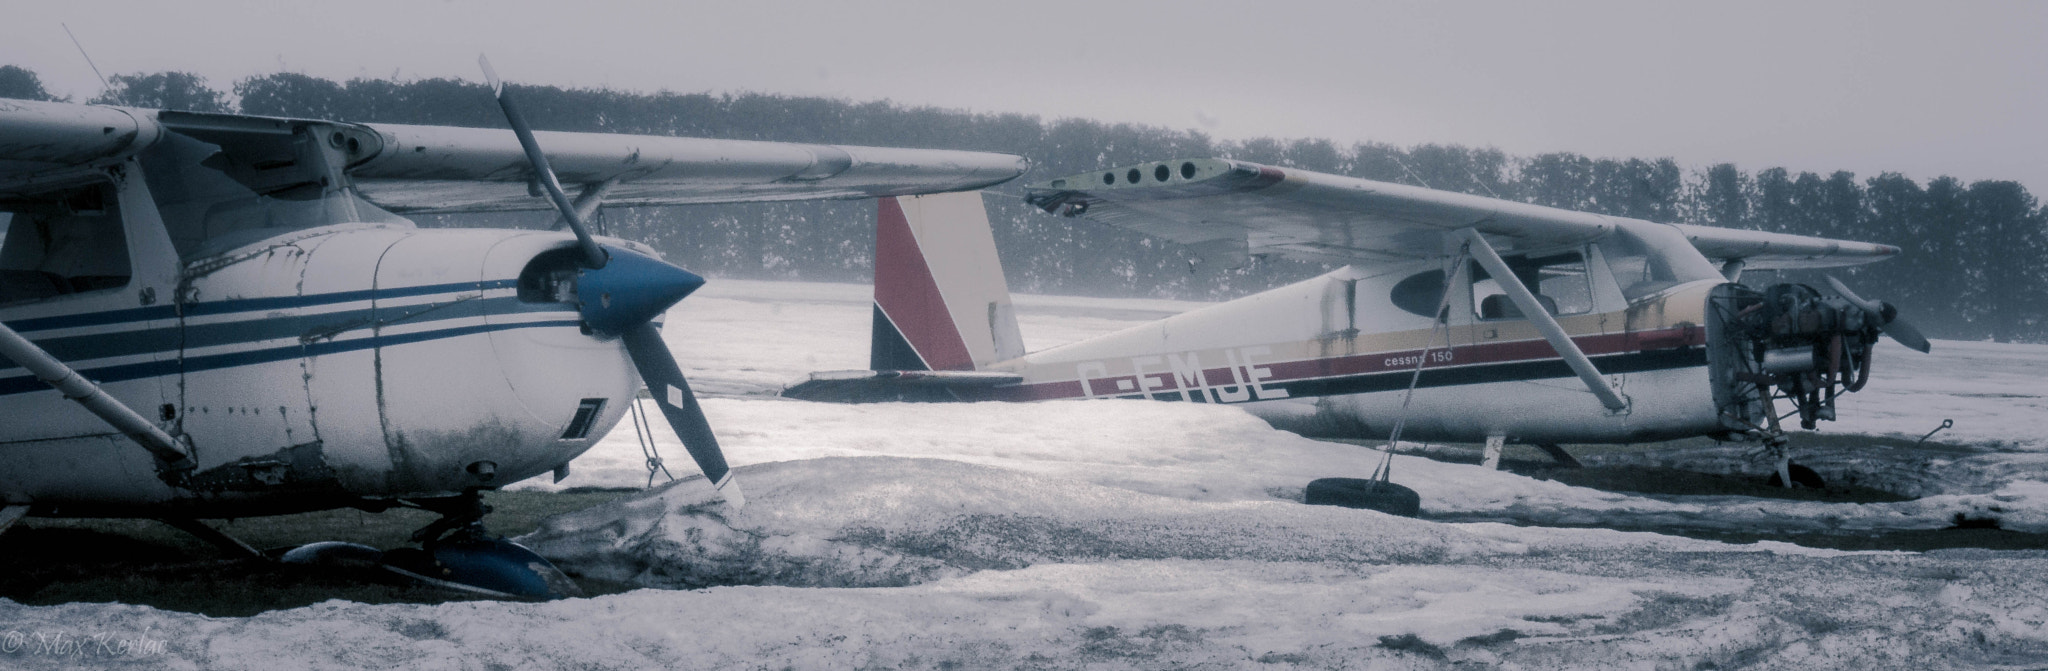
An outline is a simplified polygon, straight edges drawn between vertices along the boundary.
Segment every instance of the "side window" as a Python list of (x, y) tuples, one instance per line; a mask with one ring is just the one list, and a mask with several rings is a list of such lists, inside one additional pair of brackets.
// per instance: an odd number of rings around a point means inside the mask
[(1597, 242), (1604, 260), (1626, 300), (1632, 302), (1684, 283), (1707, 279), (1721, 279), (1720, 270), (1703, 257), (1684, 236), (1667, 225), (1646, 224), (1637, 226), (1625, 225)]
[[(1535, 295), (1537, 302), (1553, 315), (1571, 315), (1591, 312), (1593, 308), (1592, 294), (1583, 254), (1577, 251), (1539, 257), (1517, 256), (1504, 259), (1516, 276)], [(1472, 304), (1477, 318), (1484, 320), (1525, 319), (1523, 313), (1506, 294), (1498, 279), (1492, 277), (1475, 260), (1472, 264)]]
[[(1444, 272), (1440, 270), (1428, 270), (1405, 278), (1393, 286), (1389, 296), (1390, 300), (1396, 307), (1418, 316), (1428, 317), (1437, 310), (1445, 292), (1445, 281)], [(1441, 319), (1448, 317), (1448, 313), (1437, 316)]]
[(1677, 285), (1679, 281), (1656, 256), (1615, 244), (1618, 249), (1612, 253), (1604, 251), (1610, 268), (1626, 300), (1632, 301)]
[(0, 237), (0, 304), (44, 299), (64, 295), (126, 286), (132, 274), (123, 227), (111, 186), (97, 185), (17, 200), (0, 201), (0, 217), (5, 217), (4, 237)]

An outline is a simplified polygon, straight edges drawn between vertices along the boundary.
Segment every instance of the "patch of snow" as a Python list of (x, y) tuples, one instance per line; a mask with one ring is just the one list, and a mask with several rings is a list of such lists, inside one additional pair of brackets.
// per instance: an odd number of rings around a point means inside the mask
[(1822, 424), (1831, 432), (1863, 433), (1916, 440), (1939, 426), (1943, 419), (1953, 419), (1956, 425), (1929, 438), (1936, 443), (1967, 444), (2009, 451), (2048, 452), (2048, 431), (2043, 431), (2039, 418), (2048, 417), (2048, 345), (2019, 344), (1937, 340), (1930, 353), (1915, 352), (1886, 339), (1876, 349), (1871, 381), (1866, 388), (1840, 400), (1837, 422)]
[(741, 584), (849, 587), (908, 585), (990, 569), (1014, 569), (1051, 562), (1165, 558), (1286, 562), (1424, 562), (1477, 553), (1515, 553), (1520, 545), (1475, 537), (1440, 524), (1349, 509), (1277, 501), (1191, 501), (947, 460), (880, 457), (828, 457), (741, 467), (735, 472), (748, 486), (749, 505), (733, 512), (701, 477), (680, 481), (637, 497), (551, 518), (535, 533), (517, 539), (571, 573), (651, 587), (693, 587)]
[[(878, 456), (944, 459), (1194, 501), (1248, 501), (1299, 500), (1301, 489), (1314, 478), (1369, 476), (1383, 455), (1375, 449), (1308, 439), (1276, 429), (1232, 406), (1115, 400), (956, 404), (824, 404), (781, 399), (707, 398), (703, 402), (730, 462), (739, 465), (851, 456)], [(1464, 520), (1495, 519), (1547, 525), (1800, 531), (1931, 529), (1950, 527), (1958, 517), (1999, 520), (2005, 529), (2048, 531), (2048, 498), (2023, 481), (1989, 493), (1936, 495), (1898, 503), (1841, 503), (1728, 497), (1635, 495), (1582, 488), (1475, 466), (1397, 455), (1393, 460), (1395, 480), (1419, 492), (1426, 514)], [(577, 486), (640, 486), (646, 483), (644, 463), (632, 435), (615, 432), (575, 463), (570, 477), (558, 485), (538, 477), (513, 488), (554, 489)], [(679, 477), (695, 471), (674, 436), (657, 423), (657, 443)]]

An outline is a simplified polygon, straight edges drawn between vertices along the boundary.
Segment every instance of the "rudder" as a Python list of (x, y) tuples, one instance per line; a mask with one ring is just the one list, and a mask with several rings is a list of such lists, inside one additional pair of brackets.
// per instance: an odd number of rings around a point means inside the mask
[(990, 363), (1017, 358), (1025, 353), (1015, 314), (994, 244), (991, 227), (979, 191), (878, 199), (874, 287), (874, 306), (870, 366), (872, 370), (975, 370)]

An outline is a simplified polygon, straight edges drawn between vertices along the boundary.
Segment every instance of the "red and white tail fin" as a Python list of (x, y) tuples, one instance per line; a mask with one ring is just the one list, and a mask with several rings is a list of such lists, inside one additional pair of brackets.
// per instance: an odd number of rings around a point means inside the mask
[(1007, 287), (995, 249), (991, 227), (979, 191), (879, 199), (874, 278), (874, 310), (870, 368), (874, 370), (972, 371), (994, 362), (1021, 357), (1025, 352)]

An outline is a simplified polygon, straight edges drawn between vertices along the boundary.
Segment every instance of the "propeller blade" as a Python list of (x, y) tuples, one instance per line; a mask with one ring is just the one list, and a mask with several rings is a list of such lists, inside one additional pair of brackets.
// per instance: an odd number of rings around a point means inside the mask
[(1897, 342), (1909, 348), (1925, 353), (1931, 352), (1931, 344), (1921, 332), (1909, 322), (1902, 317), (1894, 317), (1894, 319), (1882, 327), (1882, 331)]
[(622, 334), (625, 345), (656, 403), (703, 473), (735, 509), (744, 506), (745, 502), (738, 483), (731, 478), (730, 470), (698, 402), (656, 327), (650, 322), (643, 322)]
[(1880, 324), (1880, 330), (1895, 341), (1906, 347), (1925, 353), (1931, 352), (1931, 344), (1921, 331), (1897, 314), (1896, 308), (1886, 310), (1889, 306), (1879, 301), (1863, 299), (1852, 291), (1842, 282), (1830, 274), (1826, 279), (1830, 285), (1840, 296), (1863, 311), (1873, 320)]
[[(700, 406), (652, 319), (703, 284), (703, 279), (660, 260), (621, 250), (618, 267), (606, 269), (614, 258), (595, 242), (576, 206), (566, 195), (527, 123), (487, 59), (480, 55), (479, 63), (541, 186), (576, 236), (586, 270), (581, 276), (577, 290), (585, 322), (596, 333), (621, 335), (629, 355), (666, 419), (704, 474), (735, 510), (745, 505), (744, 497), (735, 481)], [(592, 190), (599, 198), (609, 185)]]
[(1871, 316), (1882, 322), (1882, 306), (1880, 302), (1863, 299), (1852, 291), (1842, 282), (1834, 276), (1830, 275), (1825, 278), (1833, 290), (1846, 300), (1863, 310)]
[(498, 102), (535, 173), (535, 177), (577, 237), (579, 247), (583, 253), (585, 266), (592, 269), (603, 268), (609, 258), (592, 237), (574, 205), (561, 187), (544, 154), (540, 149), (529, 126), (514, 103), (486, 57), (479, 55), (479, 63)]

